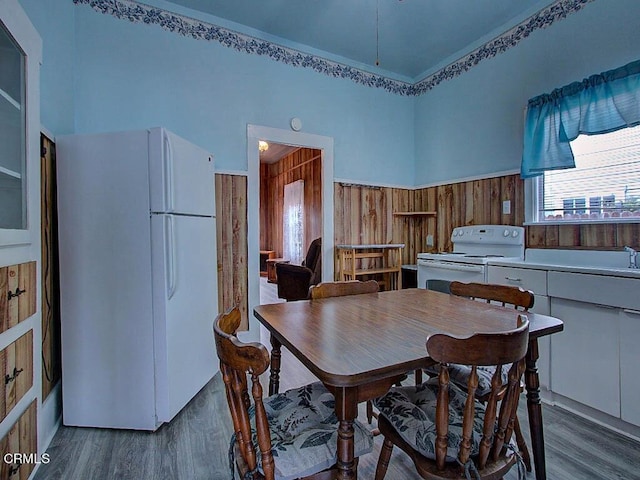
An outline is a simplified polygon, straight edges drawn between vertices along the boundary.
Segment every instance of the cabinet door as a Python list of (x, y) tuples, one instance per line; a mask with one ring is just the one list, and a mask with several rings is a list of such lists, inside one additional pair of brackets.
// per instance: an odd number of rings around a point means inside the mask
[(619, 314), (618, 309), (564, 299), (551, 298), (551, 314), (564, 321), (564, 331), (551, 336), (551, 345), (553, 358), (551, 369), (553, 391), (586, 405), (616, 417), (620, 417), (619, 334)]
[(36, 312), (36, 262), (23, 263), (0, 268), (0, 333), (16, 325), (20, 322), (28, 318)]
[[(35, 399), (8, 432), (0, 441), (0, 454), (3, 461), (0, 462), (0, 480), (10, 479), (21, 480), (27, 480), (35, 466), (37, 450), (37, 422), (36, 403)], [(19, 462), (15, 456), (6, 454), (22, 454), (28, 456), (29, 461), (23, 462)]]
[(23, 335), (0, 352), (0, 361), (1, 371), (3, 378), (4, 391), (0, 398), (0, 422), (22, 398), (33, 385), (33, 331), (29, 330), (26, 334)]
[[(535, 298), (534, 306), (531, 311), (535, 313), (546, 315), (550, 314), (549, 298), (547, 295), (547, 272), (542, 270), (495, 266), (492, 265), (488, 267), (488, 283), (495, 284), (521, 287), (526, 290), (530, 290), (534, 292)], [(540, 384), (543, 389), (551, 390), (550, 368), (551, 356), (551, 348), (550, 346), (551, 336), (545, 336), (538, 339), (539, 355), (537, 366)]]
[(640, 339), (640, 311), (632, 310), (623, 310), (620, 315), (620, 373), (621, 395), (621, 417), (623, 420), (634, 424), (640, 426), (640, 388), (638, 368), (640, 367), (640, 350), (637, 343)]

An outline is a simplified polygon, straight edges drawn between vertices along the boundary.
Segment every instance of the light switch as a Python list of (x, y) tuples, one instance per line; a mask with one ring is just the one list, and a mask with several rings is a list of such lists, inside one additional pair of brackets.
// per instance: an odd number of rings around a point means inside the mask
[(428, 234), (426, 238), (426, 245), (430, 247), (433, 247), (434, 243), (434, 240), (433, 235), (429, 234)]
[(502, 213), (506, 215), (511, 213), (511, 204), (510, 200), (504, 200), (502, 203)]

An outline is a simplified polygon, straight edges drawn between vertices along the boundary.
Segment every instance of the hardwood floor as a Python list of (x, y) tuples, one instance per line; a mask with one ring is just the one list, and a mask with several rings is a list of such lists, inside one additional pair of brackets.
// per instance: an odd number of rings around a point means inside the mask
[[(227, 454), (232, 427), (221, 379), (219, 373), (203, 389), (175, 418), (170, 424), (162, 426), (156, 433), (101, 429), (60, 427), (47, 451), (51, 460), (49, 464), (41, 464), (35, 476), (36, 480), (62, 480), (107, 479), (138, 480), (145, 479), (168, 480), (231, 479)], [(551, 480), (640, 479), (640, 444), (557, 407), (544, 405), (545, 439), (547, 459), (547, 477)], [(283, 348), (281, 383), (282, 390), (314, 381), (313, 376)], [(408, 456), (394, 448), (386, 480), (408, 480), (419, 479)], [(382, 440), (376, 436), (374, 451), (360, 459), (359, 478), (368, 480), (373, 478)], [(520, 404), (520, 417), (525, 428), (527, 415), (524, 396)], [(518, 477), (513, 469), (504, 479), (514, 480)], [(364, 420), (364, 405), (361, 405), (360, 418)], [(534, 479), (533, 473), (527, 473), (527, 480)], [(268, 339), (263, 338), (263, 343), (268, 346)], [(411, 376), (406, 382), (414, 382)]]

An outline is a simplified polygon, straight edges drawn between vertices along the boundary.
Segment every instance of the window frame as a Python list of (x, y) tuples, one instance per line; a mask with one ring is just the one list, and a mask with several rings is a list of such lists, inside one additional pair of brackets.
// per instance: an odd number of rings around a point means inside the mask
[[(542, 175), (524, 179), (525, 220), (524, 225), (576, 225), (599, 224), (613, 224), (640, 223), (640, 217), (613, 217), (597, 219), (590, 218), (588, 219), (567, 219), (547, 220), (539, 218), (540, 195), (539, 195), (542, 181), (545, 176)], [(587, 201), (587, 209), (589, 197), (585, 197)]]

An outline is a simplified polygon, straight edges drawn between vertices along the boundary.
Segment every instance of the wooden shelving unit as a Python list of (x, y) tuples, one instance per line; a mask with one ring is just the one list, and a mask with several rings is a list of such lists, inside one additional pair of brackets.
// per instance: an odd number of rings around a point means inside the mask
[(401, 274), (402, 262), (402, 250), (405, 244), (366, 244), (364, 245), (336, 245), (338, 257), (338, 279), (342, 281), (351, 280), (357, 280), (359, 276), (386, 274), (389, 278), (388, 283), (389, 289), (398, 289), (402, 288), (402, 278)]

